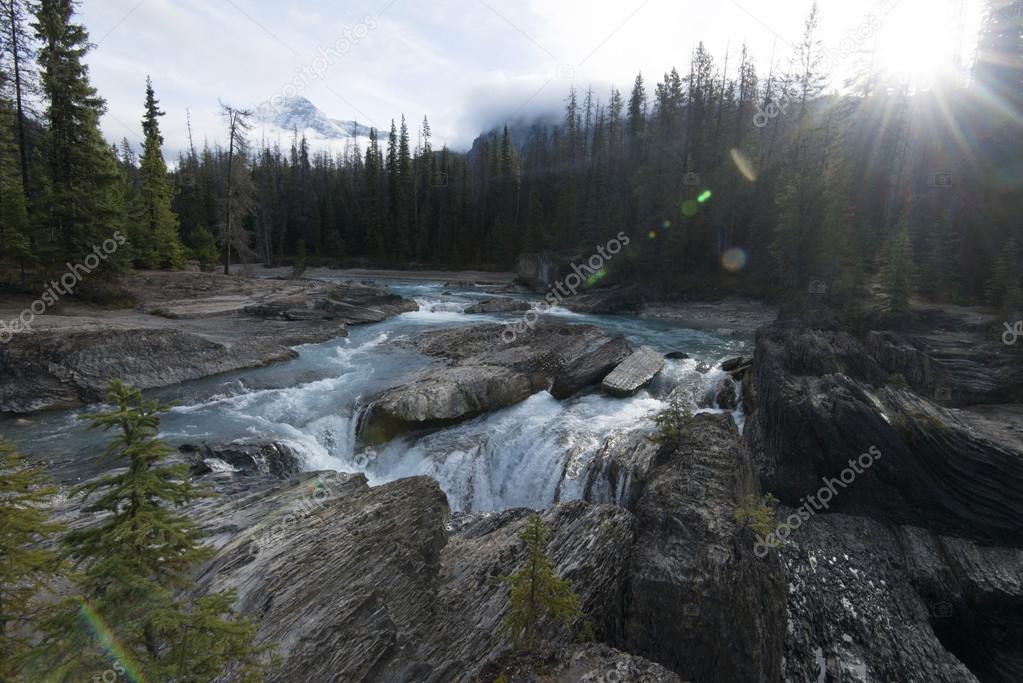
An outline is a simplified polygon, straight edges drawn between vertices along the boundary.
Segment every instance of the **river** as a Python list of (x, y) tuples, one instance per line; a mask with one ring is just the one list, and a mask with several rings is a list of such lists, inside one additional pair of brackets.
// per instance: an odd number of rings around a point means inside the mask
[[(177, 403), (161, 422), (161, 437), (172, 445), (207, 443), (218, 446), (235, 440), (280, 441), (299, 453), (306, 470), (364, 471), (372, 486), (410, 475), (429, 475), (438, 481), (454, 510), (498, 510), (521, 506), (539, 508), (582, 495), (582, 478), (571, 473), (582, 472), (600, 444), (614, 431), (630, 428), (664, 408), (664, 399), (677, 385), (687, 387), (694, 409), (714, 411), (712, 394), (723, 373), (717, 365), (725, 358), (750, 354), (751, 338), (684, 328), (671, 322), (616, 315), (582, 315), (558, 308), (548, 314), (569, 322), (590, 323), (626, 337), (634, 348), (644, 343), (662, 352), (684, 350), (690, 358), (669, 361), (653, 383), (633, 397), (620, 399), (589, 391), (560, 402), (544, 390), (520, 404), (441, 429), (403, 436), (377, 449), (364, 449), (356, 444), (355, 427), (359, 413), (377, 392), (402, 384), (439, 362), (392, 342), (430, 330), (513, 320), (522, 314), (467, 315), (462, 311), (474, 301), (503, 295), (479, 288), (450, 288), (438, 282), (385, 281), (378, 284), (417, 300), (421, 309), (374, 324), (351, 327), (349, 337), (297, 347), (299, 358), (269, 367), (229, 373), (147, 392), (147, 396)], [(88, 431), (77, 417), (81, 409), (34, 414), (26, 421), (5, 420), (0, 431), (30, 457), (49, 460), (55, 477), (70, 483), (96, 473), (95, 459), (106, 439), (102, 433)], [(733, 416), (741, 429), (743, 416), (739, 411)]]

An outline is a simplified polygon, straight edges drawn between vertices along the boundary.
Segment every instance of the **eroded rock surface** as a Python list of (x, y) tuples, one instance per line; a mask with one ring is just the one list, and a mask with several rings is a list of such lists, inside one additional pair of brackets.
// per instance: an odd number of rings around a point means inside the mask
[(162, 387), (225, 372), (266, 365), (296, 357), (290, 346), (320, 342), (347, 334), (347, 325), (378, 321), (417, 308), (415, 302), (372, 287), (351, 284), (339, 285), (308, 281), (273, 281), (195, 273), (135, 273), (126, 279), (126, 287), (144, 299), (137, 310), (98, 312), (84, 308), (55, 311), (35, 318), (32, 331), (16, 333), (9, 343), (0, 345), (0, 412), (22, 413), (99, 401), (108, 381), (116, 378), (138, 389)]
[(429, 371), (405, 385), (386, 391), (375, 399), (359, 424), (360, 437), (367, 443), (385, 442), (400, 432), (420, 427), (440, 425), (466, 419), (484, 412), (509, 406), (526, 399), (533, 393), (534, 387), (528, 375), (497, 366), (480, 365), (476, 366), (458, 366)]
[(571, 325), (544, 321), (518, 335), (509, 343), (502, 339), (503, 325), (484, 324), (426, 333), (400, 343), (427, 355), (449, 360), (451, 367), (428, 372), (402, 386), (390, 389), (373, 398), (359, 425), (360, 438), (369, 443), (386, 440), (403, 431), (469, 418), (483, 411), (498, 409), (521, 401), (538, 391), (557, 384), (559, 397), (563, 398), (599, 381), (604, 367), (626, 347), (624, 339), (612, 340), (602, 329), (589, 325)]

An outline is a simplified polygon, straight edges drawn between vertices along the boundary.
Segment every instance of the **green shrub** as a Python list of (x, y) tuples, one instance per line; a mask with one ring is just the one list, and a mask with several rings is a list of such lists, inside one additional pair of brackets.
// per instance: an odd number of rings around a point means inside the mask
[(766, 493), (759, 499), (751, 494), (746, 495), (736, 507), (733, 514), (734, 520), (743, 527), (752, 528), (760, 537), (767, 537), (774, 531), (776, 526), (774, 509), (778, 500), (772, 493)]

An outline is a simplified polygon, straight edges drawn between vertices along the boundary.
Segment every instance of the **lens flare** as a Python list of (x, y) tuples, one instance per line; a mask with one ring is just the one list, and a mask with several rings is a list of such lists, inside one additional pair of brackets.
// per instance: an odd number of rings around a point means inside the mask
[(137, 665), (130, 656), (116, 640), (112, 631), (105, 623), (100, 615), (82, 600), (80, 604), (79, 615), (86, 626), (93, 634), (107, 653), (124, 668), (124, 676), (132, 683), (144, 683), (145, 680)]
[(647, 238), (652, 240), (656, 238), (657, 234), (658, 233), (654, 230), (650, 230), (647, 234)]
[(661, 225), (662, 229), (668, 229), (670, 228), (672, 224), (670, 220), (664, 220)]
[(740, 247), (732, 247), (724, 252), (721, 256), (721, 263), (723, 268), (730, 272), (737, 272), (741, 270), (746, 266), (748, 258), (744, 249)]
[(700, 194), (697, 198), (697, 202), (703, 203), (710, 199), (712, 195), (710, 190), (706, 190)]
[(690, 218), (695, 216), (699, 210), (699, 203), (694, 200), (686, 200), (681, 206), (681, 211), (683, 215)]
[(733, 147), (730, 151), (730, 155), (740, 173), (750, 182), (755, 182), (757, 177), (756, 172), (751, 162), (742, 152)]

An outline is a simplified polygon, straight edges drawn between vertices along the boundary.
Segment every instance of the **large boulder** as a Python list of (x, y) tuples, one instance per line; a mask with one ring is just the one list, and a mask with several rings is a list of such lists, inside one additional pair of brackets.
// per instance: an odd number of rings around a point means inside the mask
[(652, 380), (664, 366), (665, 360), (661, 354), (646, 345), (631, 354), (603, 379), (602, 386), (605, 391), (615, 396), (628, 396), (633, 394)]
[(550, 253), (521, 254), (516, 261), (516, 282), (523, 285), (536, 292), (544, 291), (554, 283), (562, 266), (562, 261)]
[(582, 354), (570, 361), (556, 375), (550, 392), (555, 398), (562, 399), (569, 397), (585, 388), (599, 383), (613, 370), (629, 356), (631, 349), (624, 337), (617, 336), (602, 343), (592, 350)]
[(360, 438), (366, 443), (378, 443), (386, 441), (401, 432), (417, 428), (444, 425), (470, 418), (483, 412), (506, 407), (528, 398), (535, 390), (529, 376), (499, 366), (474, 366), (457, 366), (430, 371), (405, 385), (388, 390), (375, 399), (360, 421), (359, 428)]
[(564, 370), (579, 358), (606, 344), (610, 337), (596, 326), (539, 322), (508, 343), (501, 338), (506, 326), (496, 324), (474, 325), (422, 334), (410, 340), (400, 340), (398, 344), (410, 346), (423, 354), (448, 360), (450, 367), (428, 372), (406, 385), (388, 390), (373, 398), (359, 425), (360, 439), (365, 443), (379, 443), (407, 430), (442, 425), (469, 418), (483, 412), (512, 405), (551, 385), (561, 375), (579, 390), (591, 369), (580, 367), (573, 371)]

